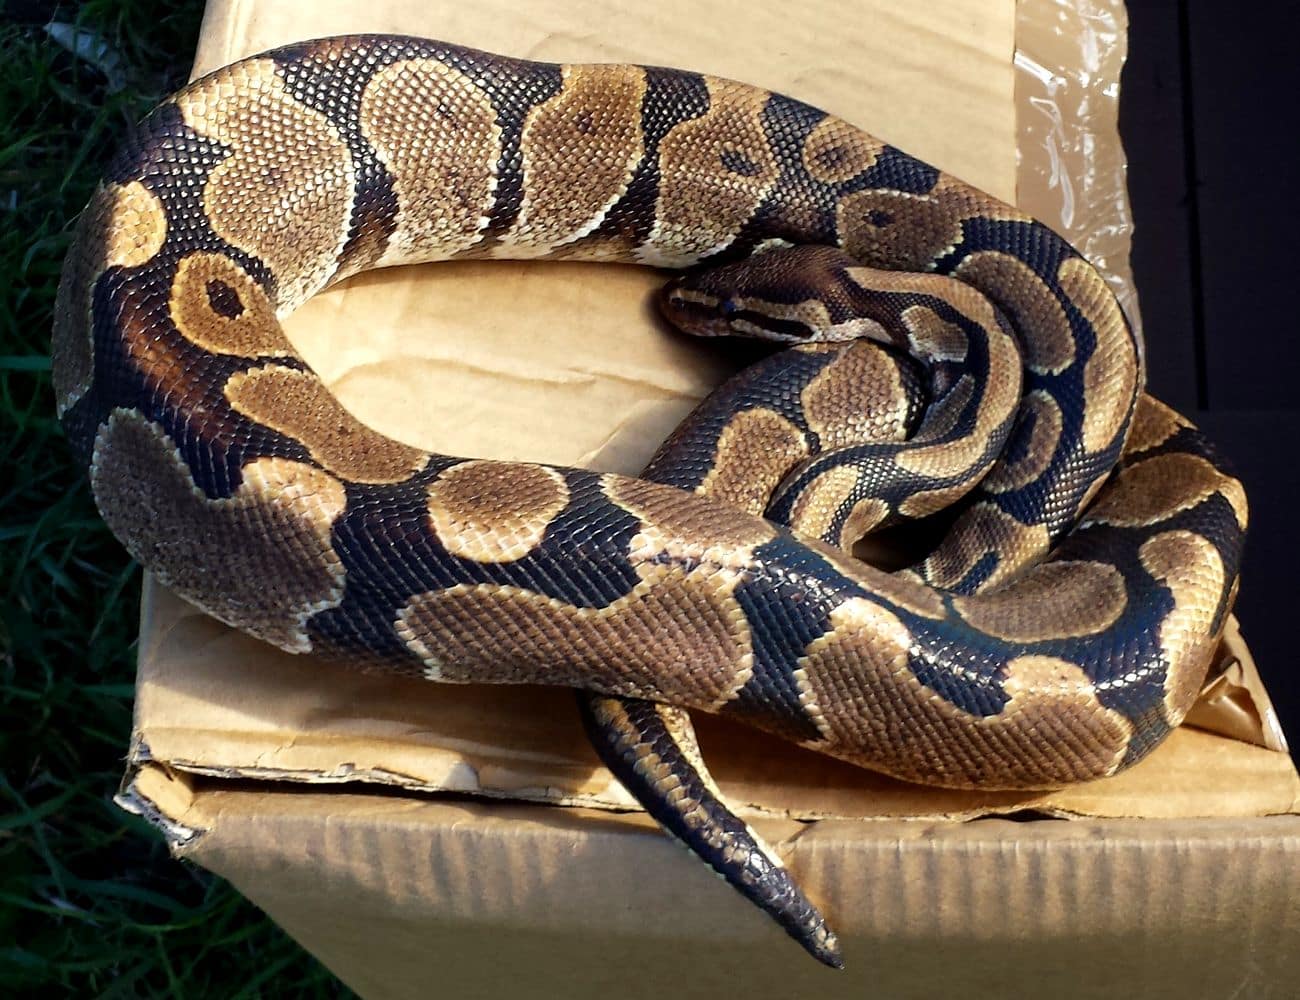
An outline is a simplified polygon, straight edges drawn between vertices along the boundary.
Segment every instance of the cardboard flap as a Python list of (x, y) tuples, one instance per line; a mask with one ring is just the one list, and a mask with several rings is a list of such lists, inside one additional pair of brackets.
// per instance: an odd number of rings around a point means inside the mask
[(1236, 617), (1229, 616), (1224, 635), (1219, 660), (1210, 670), (1199, 698), (1186, 717), (1186, 724), (1266, 748), (1284, 754), (1288, 753), (1288, 745), (1275, 709), (1267, 693), (1257, 667), (1242, 637)]

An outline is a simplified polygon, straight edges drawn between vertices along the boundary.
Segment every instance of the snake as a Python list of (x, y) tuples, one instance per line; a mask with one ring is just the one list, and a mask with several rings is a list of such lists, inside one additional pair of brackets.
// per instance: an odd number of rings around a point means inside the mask
[[(159, 105), (125, 139), (76, 225), (59, 284), (51, 353), (57, 411), (107, 527), (160, 582), (217, 619), (287, 651), (443, 682), (548, 684), (576, 689), (594, 748), (655, 818), (825, 964), (843, 964), (837, 937), (776, 854), (727, 804), (700, 756), (688, 713), (714, 713), (895, 778), (950, 787), (1045, 788), (1110, 776), (1144, 758), (1183, 718), (1201, 685), (1235, 596), (1248, 509), (1243, 489), (1214, 448), (1186, 419), (1146, 394), (1142, 348), (1104, 277), (1049, 226), (833, 116), (785, 95), (703, 73), (634, 64), (542, 64), (412, 36), (364, 35), (305, 41), (238, 61), (191, 83)], [(689, 334), (762, 338), (769, 353), (719, 388), (675, 431), (641, 476), (437, 454), (381, 435), (345, 411), (283, 333), (280, 321), (320, 289), (372, 267), (466, 258), (627, 262), (674, 272), (658, 299), (666, 319)], [(870, 530), (931, 532), (926, 548), (891, 567), (854, 557), (854, 545)]]

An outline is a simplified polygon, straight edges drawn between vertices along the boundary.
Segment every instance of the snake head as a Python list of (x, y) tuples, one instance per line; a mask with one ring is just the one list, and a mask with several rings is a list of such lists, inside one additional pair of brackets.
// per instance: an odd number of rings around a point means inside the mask
[(660, 310), (669, 322), (686, 333), (707, 337), (731, 336), (761, 339), (782, 344), (843, 339), (834, 333), (829, 306), (843, 296), (839, 288), (845, 268), (854, 262), (835, 247), (783, 245), (754, 252), (750, 257), (678, 276), (666, 285), (659, 295)]
[(664, 287), (659, 298), (660, 310), (668, 321), (683, 332), (702, 337), (740, 337), (780, 343), (805, 343), (818, 338), (819, 329), (798, 314), (798, 307), (762, 295), (744, 294), (737, 288), (709, 280), (717, 273), (710, 271), (677, 278)]
[(742, 310), (742, 306), (735, 297), (726, 290), (700, 287), (696, 276), (680, 276), (668, 283), (661, 291), (658, 299), (660, 310), (667, 321), (684, 332), (701, 337), (753, 336), (734, 326), (733, 321)]

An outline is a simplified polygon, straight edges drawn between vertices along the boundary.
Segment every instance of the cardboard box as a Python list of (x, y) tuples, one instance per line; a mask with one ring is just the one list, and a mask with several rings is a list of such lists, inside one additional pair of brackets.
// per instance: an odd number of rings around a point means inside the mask
[[(701, 743), (722, 788), (778, 850), (842, 936), (847, 971), (825, 971), (658, 831), (593, 757), (567, 691), (449, 686), (355, 674), (271, 649), (212, 620), (146, 580), (135, 731), (120, 803), (153, 819), (178, 853), (228, 878), (365, 997), (691, 995), (997, 997), (1032, 988), (1070, 997), (1280, 995), (1300, 981), (1300, 785), (1252, 661), (1234, 628), (1193, 717), (1144, 763), (1111, 780), (1042, 794), (918, 789), (714, 720), (700, 720)], [(941, 5), (872, 0), (802, 4), (654, 2), (417, 3), (411, 0), (301, 5), (213, 0), (205, 20), (196, 73), (285, 41), (347, 31), (409, 31), (533, 59), (674, 64), (752, 81), (815, 103), (1029, 210), (1068, 233), (1106, 272), (1136, 315), (1127, 269), (1128, 214), (1115, 116), (1125, 17), (1117, 0), (957, 0)], [(541, 460), (634, 474), (681, 417), (737, 364), (727, 346), (675, 337), (650, 314), (649, 293), (663, 278), (646, 269), (603, 265), (466, 262), (368, 273), (318, 296), (286, 323), (293, 340), (353, 413), (399, 440), (456, 454)]]

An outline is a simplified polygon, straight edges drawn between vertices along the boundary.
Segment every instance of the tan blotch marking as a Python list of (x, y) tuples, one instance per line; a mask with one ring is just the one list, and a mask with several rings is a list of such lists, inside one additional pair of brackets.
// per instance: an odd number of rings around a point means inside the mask
[(1035, 567), (1002, 588), (973, 597), (954, 597), (952, 604), (967, 622), (983, 632), (1011, 642), (1034, 642), (1052, 638), (1094, 635), (1110, 627), (1125, 610), (1127, 598), (1123, 575), (1112, 566), (1098, 562), (1078, 561), (1060, 561)]
[(920, 518), (947, 508), (971, 491), (979, 482), (974, 476), (967, 480), (950, 486), (929, 490), (916, 491), (903, 500), (899, 506), (899, 513), (910, 518)]
[(999, 327), (998, 315), (993, 305), (985, 295), (970, 285), (948, 276), (918, 273), (903, 273), (869, 267), (847, 267), (842, 270), (856, 284), (866, 291), (892, 295), (913, 293), (941, 299), (973, 322), (988, 330)]
[(568, 503), (569, 490), (560, 473), (545, 466), (520, 463), (470, 460), (445, 470), (427, 489), (427, 515), (438, 540), (453, 555), (486, 563), (510, 562), (525, 557), (540, 544), (549, 525)]
[(775, 184), (780, 173), (762, 121), (762, 111), (768, 99), (768, 92), (712, 77), (704, 77), (710, 98), (709, 109), (701, 116), (675, 125), (658, 145), (660, 180), (654, 230), (638, 254), (645, 263), (666, 266), (689, 264), (705, 254), (729, 246)]
[(163, 245), (167, 231), (167, 220), (161, 201), (138, 181), (133, 181), (123, 184), (108, 184), (97, 189), (76, 225), (71, 248), (64, 263), (57, 294), (52, 337), (52, 371), (57, 410), (60, 416), (87, 392), (93, 377), (92, 289), (99, 276), (110, 267), (137, 267), (151, 260)]
[(235, 411), (301, 442), (315, 459), (328, 470), (351, 481), (365, 483), (390, 483), (404, 480), (424, 465), (429, 454), (386, 437), (361, 423), (338, 402), (316, 375), (308, 372), (277, 366), (269, 366), (232, 374), (223, 391)]
[(122, 185), (109, 185), (101, 190), (108, 201), (106, 242), (104, 253), (106, 266), (136, 267), (142, 265), (154, 257), (162, 247), (167, 235), (167, 221), (162, 201), (139, 181), (132, 181)]
[(522, 128), (521, 144), (523, 189), (519, 215), (503, 241), (513, 247), (511, 257), (530, 250), (540, 254), (583, 237), (598, 227), (610, 208), (623, 196), (643, 153), (641, 106), (645, 91), (645, 73), (640, 67), (624, 65), (567, 65), (562, 68), (563, 87), (556, 95), (529, 111)]
[(1075, 341), (1065, 310), (1051, 288), (1024, 262), (1006, 253), (990, 250), (975, 252), (960, 263), (955, 273), (997, 303), (1008, 315), (1023, 340), (1027, 367), (1040, 374), (1058, 373), (1066, 369), (1075, 360)]
[[(974, 422), (969, 432), (954, 439), (902, 450), (895, 461), (900, 467), (917, 474), (945, 478), (962, 475), (977, 479), (977, 468), (986, 467), (995, 460), (989, 445), (996, 433), (1005, 431), (1016, 412), (1021, 399), (1022, 373), (1018, 349), (1011, 337), (998, 327), (987, 330), (988, 366), (982, 394), (978, 399)], [(965, 402), (953, 396), (950, 407), (953, 419), (965, 409)], [(938, 435), (927, 433), (916, 437), (918, 443)]]
[(1159, 623), (1159, 642), (1168, 667), (1164, 697), (1167, 721), (1172, 725), (1178, 724), (1197, 696), (1219, 637), (1211, 632), (1215, 614), (1229, 586), (1221, 558), (1210, 540), (1191, 532), (1176, 530), (1158, 534), (1144, 543), (1138, 552), (1142, 565), (1154, 578), (1169, 588), (1175, 603), (1173, 610)]
[[(1057, 657), (1031, 654), (1012, 659), (1006, 664), (1003, 690), (1011, 699), (1003, 711), (1009, 718), (1021, 715), (1040, 718), (1053, 734), (1042, 736), (1044, 741), (1062, 738), (1062, 744), (1075, 750), (1090, 773), (1111, 774), (1120, 768), (1128, 751), (1133, 726), (1121, 713), (1101, 705), (1095, 686), (1081, 666)], [(1078, 736), (1090, 732), (1092, 745), (1084, 752)], [(1041, 752), (1045, 756), (1051, 752), (1052, 743), (1044, 742)]]
[(837, 230), (840, 244), (847, 253), (872, 267), (917, 271), (925, 270), (929, 264), (956, 245), (962, 237), (960, 207), (947, 200), (887, 190), (873, 190), (852, 193), (841, 199), (837, 208)]
[(169, 308), (174, 325), (187, 340), (212, 353), (245, 357), (287, 356), (294, 353), (291, 345), (281, 330), (271, 303), (262, 287), (236, 263), (224, 255), (206, 252), (195, 252), (180, 260), (170, 291)]
[(132, 554), (165, 584), (215, 617), (290, 651), (305, 652), (312, 646), (303, 626), (312, 615), (341, 602), (345, 571), (331, 544), (331, 526), (347, 505), (343, 484), (327, 473), (303, 463), (274, 458), (262, 458), (243, 466), (241, 485), (230, 498), (211, 500), (197, 487), (176, 446), (161, 428), (134, 411), (118, 409), (100, 429), (95, 444), (90, 478), (96, 502), (107, 524)]
[(403, 642), (426, 663), (426, 674), (435, 680), (531, 683), (574, 686), (621, 696), (645, 697), (713, 709), (730, 699), (752, 674), (752, 653), (748, 622), (732, 595), (744, 572), (715, 566), (699, 571), (661, 564), (643, 567), (642, 580), (629, 594), (602, 608), (581, 608), (519, 588), (488, 585), (465, 585), (419, 595), (398, 613), (395, 627)]
[(909, 335), (909, 341), (920, 356), (937, 361), (961, 361), (965, 359), (969, 345), (967, 336), (960, 326), (944, 320), (928, 307), (914, 304), (902, 312), (901, 319)]
[[(856, 487), (858, 479), (858, 471), (851, 466), (841, 465), (829, 468), (820, 473), (803, 488), (791, 510), (788, 526), (798, 534), (813, 538), (825, 539), (837, 515)], [(882, 516), (888, 511), (886, 506), (881, 512)], [(835, 544), (838, 539), (827, 539)]]
[(1232, 507), (1239, 526), (1245, 528), (1248, 516), (1245, 492), (1237, 480), (1224, 475), (1205, 459), (1191, 454), (1175, 452), (1153, 456), (1121, 470), (1109, 481), (1096, 503), (1086, 513), (1086, 523), (1101, 523), (1127, 527), (1154, 524), (1195, 506), (1217, 492), (1223, 495)]
[[(874, 695), (863, 689), (873, 678), (888, 677), (907, 670), (907, 652), (911, 643), (911, 634), (895, 614), (865, 598), (853, 598), (843, 603), (830, 614), (830, 630), (813, 641), (798, 662), (795, 677), (799, 688), (801, 704), (827, 742), (851, 746), (859, 742), (860, 728), (851, 721), (853, 707), (871, 709), (866, 704)], [(850, 660), (856, 661), (857, 680), (851, 676)]]
[(415, 262), (447, 258), (476, 244), (488, 222), (497, 182), (497, 165), (502, 149), (501, 131), (490, 99), (467, 75), (432, 58), (399, 61), (377, 71), (363, 92), (359, 113), (362, 131), (391, 174), (400, 210), (396, 229), (382, 263)]
[(847, 550), (882, 523), (889, 514), (889, 505), (883, 501), (876, 498), (865, 498), (854, 504), (843, 524), (837, 543), (842, 548)]
[[(828, 341), (835, 339), (848, 339), (854, 334), (845, 334), (832, 322), (829, 310), (822, 299), (812, 298), (795, 303), (785, 303), (763, 298), (752, 298), (738, 295), (731, 298), (737, 309), (755, 313), (774, 319), (798, 323), (805, 327), (812, 334), (820, 335)], [(762, 338), (767, 337), (767, 328), (760, 322), (733, 320), (731, 325), (735, 331), (747, 333)]]
[(1063, 261), (1058, 272), (1058, 282), (1062, 291), (1092, 328), (1096, 338), (1096, 345), (1084, 368), (1085, 407), (1082, 430), (1084, 448), (1095, 453), (1110, 444), (1128, 416), (1138, 389), (1138, 364), (1135, 344), (1117, 300), (1100, 274), (1085, 259), (1074, 257)]
[(1144, 393), (1139, 395), (1130, 432), (1124, 450), (1125, 457), (1135, 456), (1165, 443), (1181, 429), (1194, 427), (1192, 423), (1170, 407), (1151, 396)]
[(187, 126), (228, 148), (229, 154), (209, 172), (203, 195), (204, 210), (214, 231), (229, 243), (260, 259), (271, 270), (276, 283), (275, 304), (281, 314), (293, 309), (329, 280), (346, 239), (354, 189), (354, 169), (348, 147), (326, 115), (292, 98), (273, 60), (265, 58), (240, 61), (196, 82), (175, 98)]
[(1124, 453), (1126, 457), (1138, 455), (1145, 451), (1157, 447), (1174, 436), (1179, 430), (1191, 427), (1191, 423), (1171, 408), (1148, 395), (1140, 395)]
[(808, 446), (800, 429), (783, 416), (765, 408), (755, 408), (736, 413), (719, 434), (714, 465), (698, 489), (715, 499), (756, 515), (761, 514), (774, 491), (797, 461), (807, 456)]
[(631, 542), (629, 556), (640, 572), (647, 570), (645, 564), (662, 554), (691, 563), (700, 562), (739, 569), (747, 567), (753, 549), (775, 537), (776, 531), (771, 524), (755, 516), (741, 514), (733, 507), (713, 499), (644, 480), (609, 475), (603, 478), (604, 491), (611, 501), (641, 519), (644, 525)]
[(815, 126), (804, 143), (802, 158), (806, 170), (813, 179), (828, 184), (835, 184), (850, 180), (874, 165), (883, 147), (881, 143), (840, 119), (828, 116)]
[(893, 441), (902, 439), (908, 430), (909, 409), (897, 362), (888, 354), (871, 342), (859, 341), (839, 350), (836, 357), (807, 384), (801, 393), (801, 405), (809, 428), (817, 434), (824, 451), (866, 441)]
[(976, 716), (957, 708), (918, 680), (907, 662), (913, 636), (896, 616), (866, 600), (854, 598), (831, 614), (831, 631), (811, 643), (797, 673), (803, 705), (825, 738), (813, 748), (904, 778), (957, 787), (977, 785), (991, 788), (1046, 787), (1110, 773), (1118, 766), (1127, 747), (1128, 724), (1068, 684), (1060, 685), (1061, 668), (1023, 659), (1009, 677), (1010, 700), (999, 715)]
[(983, 481), (983, 488), (994, 493), (1016, 490), (1036, 480), (1050, 466), (1062, 433), (1063, 421), (1061, 410), (1055, 399), (1045, 392), (1037, 390), (1026, 395), (1019, 418), (1020, 422), (1033, 421), (1028, 444), (1023, 454), (1014, 460), (1002, 459)]
[(1043, 524), (1026, 525), (991, 504), (979, 502), (959, 517), (947, 536), (944, 545), (925, 560), (926, 576), (936, 586), (942, 588), (952, 587), (959, 583), (988, 552), (999, 556), (997, 565), (985, 586), (995, 586), (1015, 573), (1019, 567), (1040, 557), (1048, 548), (1050, 539), (1046, 528)]

